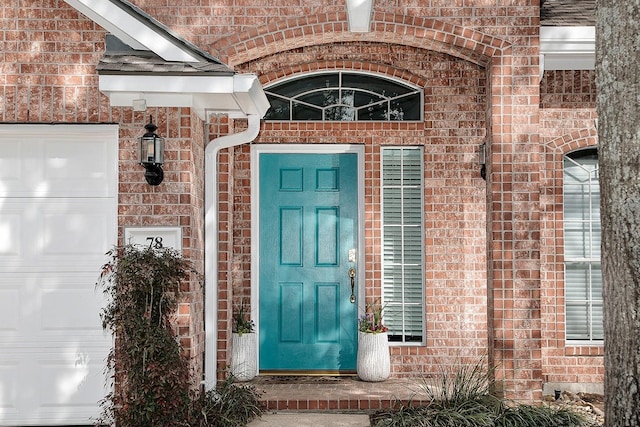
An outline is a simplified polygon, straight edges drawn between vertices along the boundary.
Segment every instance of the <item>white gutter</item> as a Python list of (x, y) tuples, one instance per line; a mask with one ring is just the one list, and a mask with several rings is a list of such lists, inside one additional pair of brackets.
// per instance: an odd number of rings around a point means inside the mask
[(205, 389), (209, 390), (215, 387), (217, 378), (217, 350), (218, 328), (218, 288), (217, 284), (218, 274), (218, 220), (219, 216), (218, 207), (218, 155), (220, 150), (251, 142), (258, 136), (262, 114), (248, 114), (248, 127), (245, 131), (212, 139), (205, 148), (205, 376), (204, 381)]

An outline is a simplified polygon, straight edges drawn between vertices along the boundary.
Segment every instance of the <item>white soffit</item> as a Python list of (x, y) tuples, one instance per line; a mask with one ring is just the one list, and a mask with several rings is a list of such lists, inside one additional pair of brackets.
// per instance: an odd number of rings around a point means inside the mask
[(110, 98), (110, 105), (115, 106), (132, 106), (134, 100), (145, 99), (147, 107), (190, 107), (201, 119), (206, 120), (207, 114), (215, 113), (228, 114), (232, 117), (245, 117), (250, 114), (255, 114), (263, 117), (270, 105), (257, 77), (252, 74), (238, 74), (225, 76), (153, 75), (99, 75), (99, 90)]
[(350, 32), (370, 32), (370, 23), (374, 0), (346, 0), (349, 28)]
[(171, 42), (171, 39), (158, 32), (153, 28), (109, 0), (65, 0), (68, 4), (134, 49), (152, 51), (167, 61), (197, 62), (202, 59)]
[(540, 53), (544, 70), (591, 70), (595, 69), (595, 27), (590, 26), (588, 27), (540, 27)]

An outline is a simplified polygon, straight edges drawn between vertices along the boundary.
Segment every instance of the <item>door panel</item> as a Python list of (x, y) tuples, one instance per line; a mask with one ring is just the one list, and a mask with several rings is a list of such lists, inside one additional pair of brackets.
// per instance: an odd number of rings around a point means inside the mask
[(356, 325), (357, 307), (350, 300), (351, 291), (349, 275), (348, 251), (357, 243), (357, 154), (284, 154), (264, 153), (259, 156), (260, 173), (260, 371), (311, 371), (338, 372), (355, 370), (357, 333)]

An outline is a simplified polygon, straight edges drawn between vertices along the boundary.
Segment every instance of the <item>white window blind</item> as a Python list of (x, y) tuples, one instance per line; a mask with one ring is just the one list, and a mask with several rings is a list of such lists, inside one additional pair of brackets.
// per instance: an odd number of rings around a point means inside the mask
[(600, 214), (600, 199), (597, 150), (587, 149), (574, 152), (565, 156), (564, 163), (564, 234), (565, 280), (566, 340), (603, 340), (603, 318), (601, 256), (600, 249), (601, 237)]
[(423, 271), (424, 260), (423, 225), (423, 186), (422, 149), (418, 147), (395, 147), (382, 149), (382, 218), (383, 302), (385, 306), (384, 321), (389, 330), (389, 341), (408, 342), (422, 342), (424, 334)]

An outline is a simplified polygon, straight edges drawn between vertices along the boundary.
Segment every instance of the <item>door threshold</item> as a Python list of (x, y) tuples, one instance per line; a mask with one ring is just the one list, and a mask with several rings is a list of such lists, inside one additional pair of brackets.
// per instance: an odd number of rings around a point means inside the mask
[(336, 371), (334, 370), (260, 370), (259, 373), (260, 376), (353, 376), (357, 374), (355, 370)]

